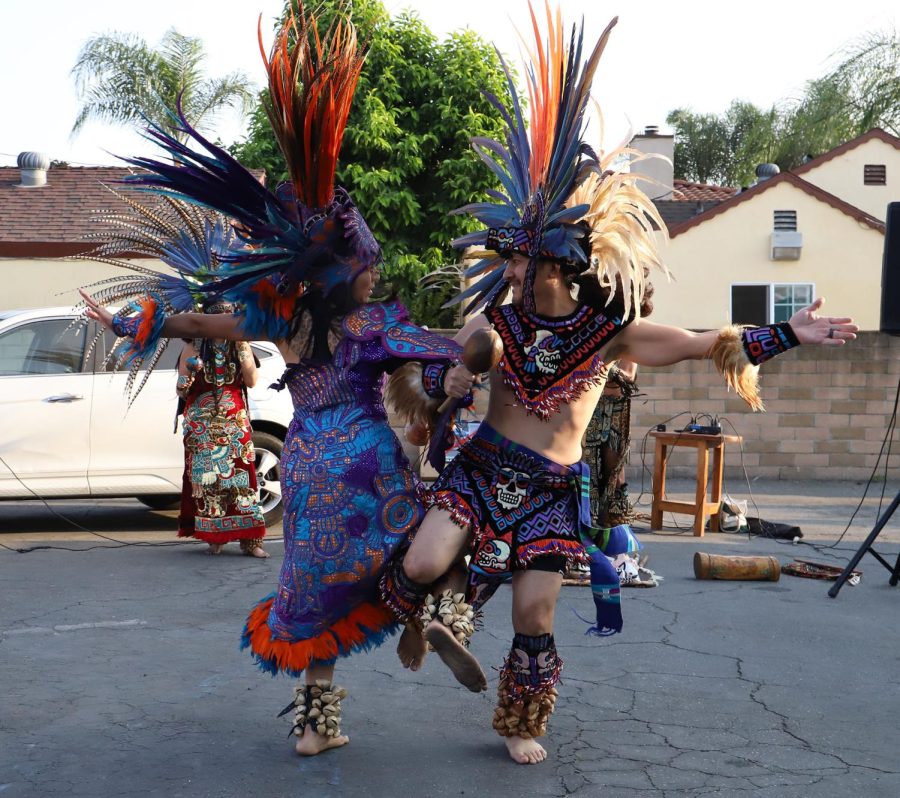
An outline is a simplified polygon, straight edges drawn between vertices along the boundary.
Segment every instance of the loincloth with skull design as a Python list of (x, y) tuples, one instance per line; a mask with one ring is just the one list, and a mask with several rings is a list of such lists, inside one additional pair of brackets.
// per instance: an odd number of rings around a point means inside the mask
[(617, 554), (621, 536), (612, 533), (626, 528), (600, 530), (590, 527), (589, 493), (590, 469), (583, 461), (567, 467), (551, 461), (521, 444), (513, 443), (484, 422), (422, 498), (425, 508), (437, 507), (448, 512), (455, 523), (470, 530), (468, 552), (470, 556), (467, 600), (478, 613), (500, 584), (510, 578), (515, 570), (526, 570), (537, 557), (552, 556), (564, 557), (567, 567), (584, 561), (589, 566), (592, 596), (596, 612), (596, 623), (587, 631), (600, 637), (622, 631), (619, 576), (606, 554)]
[(585, 553), (581, 539), (582, 515), (579, 487), (583, 463), (565, 466), (550, 461), (528, 448), (508, 440), (484, 422), (478, 431), (446, 468), (424, 499), (426, 507), (436, 506), (449, 511), (458, 525), (471, 527), (470, 554), (470, 572), (491, 580), (509, 579), (514, 571), (525, 569), (534, 558), (545, 555), (561, 555), (570, 563), (585, 561)]

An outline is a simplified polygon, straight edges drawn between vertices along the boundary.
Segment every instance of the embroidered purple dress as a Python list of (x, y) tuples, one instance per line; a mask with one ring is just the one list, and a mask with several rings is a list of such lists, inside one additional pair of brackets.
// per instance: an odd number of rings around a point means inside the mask
[(285, 513), (283, 518), (285, 553), (277, 592), (263, 599), (251, 612), (242, 638), (242, 648), (249, 647), (262, 670), (298, 675), (313, 660), (326, 661), (377, 645), (396, 629), (395, 619), (378, 596), (378, 580), (391, 555), (409, 538), (423, 518), (416, 479), (387, 418), (382, 397), (383, 376), (408, 360), (447, 361), (459, 356), (458, 344), (408, 323), (405, 309), (399, 303), (366, 305), (347, 315), (342, 324), (343, 336), (329, 364), (317, 365), (302, 361), (287, 368), (283, 380), (291, 394), (295, 410), (284, 447), (281, 464)]

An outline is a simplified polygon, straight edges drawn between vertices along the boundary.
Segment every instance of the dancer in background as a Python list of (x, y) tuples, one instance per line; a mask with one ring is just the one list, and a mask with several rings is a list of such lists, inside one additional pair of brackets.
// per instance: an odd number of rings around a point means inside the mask
[[(179, 397), (179, 414), (183, 414), (183, 435), (185, 462), (179, 519), (179, 536), (196, 538), (208, 542), (210, 554), (220, 554), (225, 543), (238, 540), (244, 555), (265, 558), (269, 556), (262, 546), (266, 529), (263, 515), (258, 503), (257, 479), (251, 427), (247, 410), (247, 390), (257, 383), (257, 365), (249, 343), (200, 339), (186, 341), (179, 360), (176, 390)], [(230, 303), (213, 301), (205, 306), (206, 313), (232, 313), (234, 309)]]

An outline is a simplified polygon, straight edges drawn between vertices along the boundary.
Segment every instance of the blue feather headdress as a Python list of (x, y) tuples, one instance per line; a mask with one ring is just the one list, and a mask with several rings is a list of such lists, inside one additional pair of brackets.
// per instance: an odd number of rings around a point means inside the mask
[[(223, 257), (240, 246), (232, 227), (225, 218), (193, 204), (170, 197), (161, 197), (152, 202), (140, 202), (128, 192), (118, 191), (108, 187), (122, 209), (98, 215), (94, 220), (105, 228), (87, 237), (100, 242), (91, 251), (76, 257), (118, 267), (123, 273), (96, 282), (85, 287), (100, 304), (124, 305), (134, 311), (152, 307), (152, 326), (160, 327), (164, 315), (201, 310), (207, 297), (204, 289), (213, 279)], [(131, 404), (140, 392), (169, 343), (169, 338), (160, 338), (156, 329), (151, 336), (148, 331), (146, 348), (118, 340), (108, 355), (116, 368), (127, 367), (129, 372), (125, 387)], [(133, 258), (147, 258), (162, 261), (164, 270), (138, 265)], [(134, 387), (139, 371), (145, 371), (141, 382)], [(102, 330), (90, 345), (96, 345)], [(85, 308), (83, 300), (76, 307)]]
[(242, 245), (221, 256), (222, 264), (210, 289), (244, 305), (278, 303), (275, 294), (285, 298), (285, 306), (312, 290), (325, 295), (381, 261), (381, 249), (346, 190), (334, 184), (334, 175), (347, 118), (364, 57), (357, 43), (355, 29), (349, 21), (339, 19), (323, 38), (317, 32), (315, 17), (304, 15), (301, 3), (298, 18), (292, 12), (279, 31), (268, 57), (262, 52), (269, 79), (269, 117), (287, 163), (290, 180), (272, 193), (231, 155), (194, 130), (178, 109), (179, 133), (189, 144), (183, 143), (159, 127), (151, 126), (145, 136), (164, 150), (170, 161), (141, 157), (124, 160), (144, 171), (127, 180), (132, 187), (177, 198), (220, 213), (232, 222)]
[[(474, 283), (448, 303), (453, 304), (468, 300), (465, 311), (498, 303), (506, 293), (507, 284), (503, 277), (506, 257), (516, 252), (530, 259), (524, 286), (524, 301), (528, 310), (534, 310), (533, 283), (538, 259), (561, 263), (577, 274), (593, 268), (601, 285), (624, 280), (629, 308), (632, 293), (642, 291), (644, 266), (656, 265), (653, 225), (665, 229), (651, 201), (633, 185), (637, 176), (627, 182), (627, 198), (598, 212), (594, 196), (611, 173), (605, 169), (611, 159), (599, 156), (584, 140), (585, 118), (594, 74), (617, 18), (612, 19), (589, 52), (584, 45), (584, 25), (573, 26), (567, 44), (564, 39), (561, 13), (546, 7), (547, 34), (545, 39), (529, 2), (534, 39), (526, 71), (531, 120), (527, 127), (512, 76), (501, 55), (501, 62), (507, 78), (510, 113), (495, 95), (486, 95), (505, 121), (505, 144), (482, 137), (472, 139), (473, 148), (498, 179), (501, 188), (487, 192), (493, 201), (472, 203), (454, 211), (458, 214), (470, 214), (485, 227), (452, 242), (459, 248), (475, 247), (481, 258), (463, 274)], [(610, 248), (599, 239), (621, 224), (640, 239), (625, 243), (627, 268), (618, 263), (612, 267), (600, 258)]]

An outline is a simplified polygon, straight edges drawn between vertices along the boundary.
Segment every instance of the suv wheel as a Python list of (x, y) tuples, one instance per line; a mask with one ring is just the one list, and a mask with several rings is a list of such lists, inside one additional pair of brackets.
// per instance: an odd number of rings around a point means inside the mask
[(255, 451), (255, 459), (258, 487), (258, 499), (268, 528), (280, 523), (283, 513), (283, 508), (280, 475), (280, 459), (284, 442), (270, 433), (255, 430), (252, 435), (252, 440)]

